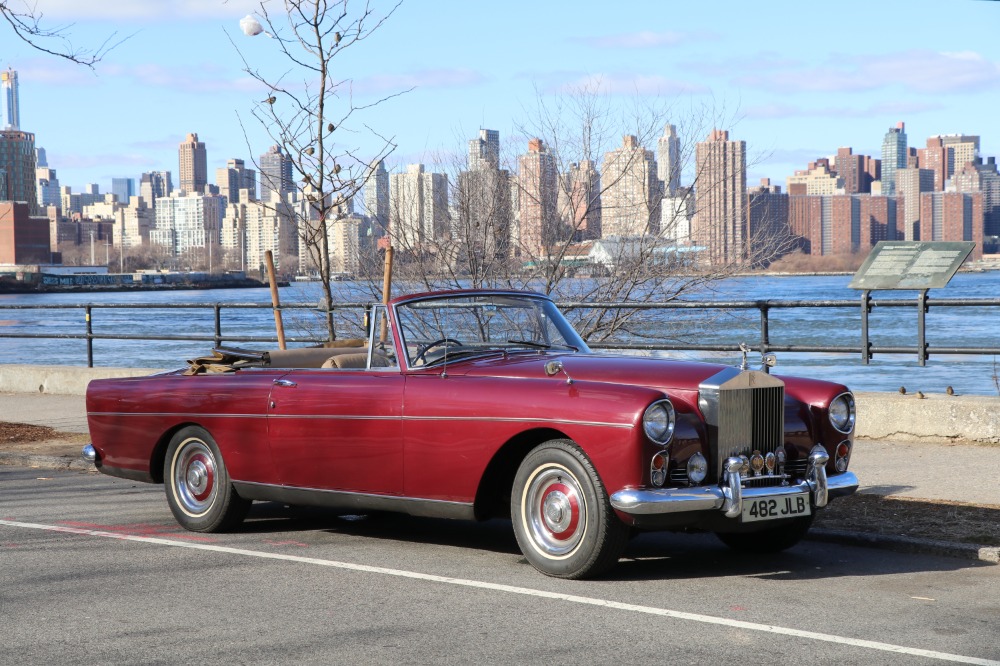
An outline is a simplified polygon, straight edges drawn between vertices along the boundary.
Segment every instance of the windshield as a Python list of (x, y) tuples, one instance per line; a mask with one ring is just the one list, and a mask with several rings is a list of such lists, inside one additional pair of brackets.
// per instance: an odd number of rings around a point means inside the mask
[(525, 295), (495, 294), (461, 294), (448, 297), (435, 297), (401, 304), (395, 309), (410, 368), (488, 354), (501, 353), (559, 351), (588, 351), (585, 344), (550, 300)]

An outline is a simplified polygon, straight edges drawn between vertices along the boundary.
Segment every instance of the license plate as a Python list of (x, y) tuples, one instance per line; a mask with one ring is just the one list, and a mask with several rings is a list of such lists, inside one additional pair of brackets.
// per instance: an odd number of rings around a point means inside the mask
[(777, 519), (810, 515), (811, 509), (808, 495), (804, 494), (769, 497), (765, 497), (743, 500), (742, 522), (750, 522)]

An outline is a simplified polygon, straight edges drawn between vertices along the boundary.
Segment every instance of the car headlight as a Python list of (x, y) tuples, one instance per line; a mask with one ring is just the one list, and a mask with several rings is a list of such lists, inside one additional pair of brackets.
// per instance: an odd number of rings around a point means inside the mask
[(646, 436), (655, 443), (665, 446), (671, 441), (675, 426), (675, 412), (672, 404), (667, 398), (653, 403), (646, 410), (643, 416), (643, 425)]
[(829, 419), (834, 428), (843, 433), (847, 434), (853, 431), (855, 423), (856, 414), (854, 396), (850, 393), (843, 393), (835, 398), (831, 403), (829, 409)]

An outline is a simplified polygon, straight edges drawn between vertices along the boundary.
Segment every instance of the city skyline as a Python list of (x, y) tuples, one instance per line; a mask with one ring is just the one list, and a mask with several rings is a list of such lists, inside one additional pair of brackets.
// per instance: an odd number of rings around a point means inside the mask
[[(859, 154), (878, 156), (886, 129), (905, 119), (912, 146), (933, 135), (964, 133), (982, 136), (981, 155), (997, 155), (1000, 142), (988, 112), (1000, 98), (1000, 47), (993, 44), (989, 29), (1000, 16), (1000, 4), (963, 0), (948, 6), (948, 20), (964, 26), (962, 30), (940, 30), (941, 5), (929, 2), (848, 3), (820, 24), (798, 4), (776, 1), (762, 13), (759, 7), (662, 7), (659, 3), (635, 2), (624, 12), (604, 13), (598, 28), (586, 3), (506, 4), (502, 13), (444, 0), (432, 15), (416, 3), (404, 3), (371, 39), (341, 60), (361, 100), (417, 87), (365, 114), (364, 121), (395, 137), (398, 148), (386, 165), (396, 173), (439, 152), (461, 155), (476, 127), (497, 128), (519, 155), (525, 135), (512, 127), (539, 90), (544, 96), (589, 81), (618, 99), (631, 92), (675, 101), (679, 119), (689, 107), (712, 104), (735, 122), (719, 125), (747, 143), (748, 183), (767, 177), (779, 183), (809, 162), (849, 145)], [(226, 35), (251, 59), (271, 55), (267, 38), (248, 39), (239, 32), (237, 21), (253, 8), (250, 2), (160, 3), (129, 1), (110, 6), (42, 0), (39, 9), (59, 26), (71, 21), (74, 44), (98, 44), (111, 33), (138, 34), (111, 51), (94, 73), (6, 41), (0, 67), (19, 71), (20, 129), (33, 133), (62, 182), (78, 191), (92, 181), (108, 192), (112, 178), (136, 178), (144, 171), (176, 170), (177, 145), (191, 132), (207, 145), (209, 174), (234, 158), (254, 160), (272, 144), (248, 113), (259, 93), (239, 71), (239, 57)], [(526, 39), (523, 17), (531, 17), (532, 39)], [(850, 54), (840, 52), (846, 35), (851, 38)], [(467, 28), (489, 20), (489, 32)], [(198, 48), (177, 49), (186, 39)], [(687, 141), (698, 137), (677, 128)]]

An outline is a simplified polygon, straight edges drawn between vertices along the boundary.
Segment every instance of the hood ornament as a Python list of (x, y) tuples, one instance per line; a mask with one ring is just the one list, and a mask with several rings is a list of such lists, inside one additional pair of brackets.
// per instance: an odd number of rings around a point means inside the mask
[[(742, 355), (742, 360), (739, 367), (740, 371), (746, 371), (750, 369), (748, 358), (749, 351), (752, 351), (751, 347), (744, 342), (740, 342), (739, 348)], [(776, 355), (770, 353), (761, 355), (761, 370), (768, 373), (770, 368), (774, 367), (777, 363)]]

